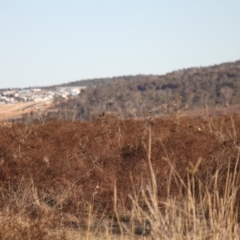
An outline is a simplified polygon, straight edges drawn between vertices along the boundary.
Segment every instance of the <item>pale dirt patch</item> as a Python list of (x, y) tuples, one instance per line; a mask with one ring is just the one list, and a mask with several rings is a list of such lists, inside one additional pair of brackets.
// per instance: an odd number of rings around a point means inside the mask
[(4, 105), (0, 105), (0, 121), (7, 121), (14, 118), (21, 118), (23, 114), (30, 113), (31, 111), (35, 112), (39, 110), (44, 111), (45, 111), (50, 107), (52, 106), (52, 100), (47, 100), (49, 101), (39, 102), (34, 102), (20, 103), (8, 104)]

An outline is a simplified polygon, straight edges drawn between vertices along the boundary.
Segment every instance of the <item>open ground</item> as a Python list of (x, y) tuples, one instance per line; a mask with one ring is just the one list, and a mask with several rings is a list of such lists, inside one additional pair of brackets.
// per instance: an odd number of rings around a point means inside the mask
[(42, 112), (47, 110), (52, 104), (52, 100), (48, 100), (50, 101), (38, 102), (22, 102), (11, 104), (0, 105), (0, 122), (2, 122), (17, 119), (21, 119), (23, 114), (29, 114), (31, 111), (36, 112), (40, 111), (42, 114)]
[(144, 119), (126, 119), (106, 115), (89, 122), (55, 121), (21, 123), (0, 127), (0, 239), (7, 239), (162, 239), (195, 239), (220, 239), (238, 239), (240, 233), (239, 226), (240, 216), (238, 200), (240, 196), (239, 186), (240, 182), (239, 160), (240, 148), (240, 116), (236, 113), (211, 117), (207, 114), (190, 118), (176, 113), (162, 118), (153, 118), (149, 115)]

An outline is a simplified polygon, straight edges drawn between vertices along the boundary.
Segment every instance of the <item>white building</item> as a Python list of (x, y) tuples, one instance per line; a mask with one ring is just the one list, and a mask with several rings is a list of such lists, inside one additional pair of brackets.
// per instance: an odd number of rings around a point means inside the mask
[(43, 90), (39, 88), (35, 88), (30, 90), (33, 92), (39, 92)]

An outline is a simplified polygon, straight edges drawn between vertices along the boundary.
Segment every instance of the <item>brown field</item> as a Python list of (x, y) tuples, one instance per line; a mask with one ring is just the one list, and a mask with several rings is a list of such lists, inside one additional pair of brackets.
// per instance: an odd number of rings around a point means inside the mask
[(52, 104), (52, 101), (48, 100), (50, 101), (40, 102), (27, 102), (25, 103), (21, 102), (12, 104), (0, 105), (0, 122), (2, 121), (6, 121), (14, 119), (18, 119), (22, 117), (23, 114), (27, 114), (31, 112), (31, 111), (36, 112), (40, 110), (42, 113), (42, 111), (46, 111)]
[(240, 229), (239, 192), (240, 180), (239, 162), (240, 148), (240, 115), (235, 113), (212, 117), (205, 114), (191, 118), (174, 114), (168, 117), (151, 119), (149, 115), (144, 120), (130, 119), (123, 119), (111, 116), (105, 116), (89, 122), (53, 121), (39, 122), (0, 127), (0, 239), (192, 239), (239, 239)]

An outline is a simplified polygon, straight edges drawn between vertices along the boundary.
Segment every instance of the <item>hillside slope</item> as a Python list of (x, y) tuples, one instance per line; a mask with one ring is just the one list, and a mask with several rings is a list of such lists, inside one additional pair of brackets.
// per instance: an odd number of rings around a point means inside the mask
[[(88, 86), (78, 97), (67, 100), (69, 101), (59, 102), (56, 105), (58, 109), (64, 109), (66, 116), (66, 111), (68, 111), (67, 115), (71, 118), (84, 119), (88, 120), (102, 112), (108, 112), (120, 114), (125, 117), (141, 117), (151, 111), (153, 115), (159, 115), (168, 113), (177, 109), (186, 109), (190, 110), (202, 108), (206, 105), (210, 107), (225, 107), (234, 106), (240, 104), (240, 61), (239, 61), (206, 67), (184, 69), (163, 75), (145, 75), (129, 76), (101, 79), (97, 79), (86, 81), (77, 81), (66, 84), (63, 86), (76, 86), (83, 85)], [(55, 113), (50, 116), (57, 116)]]

